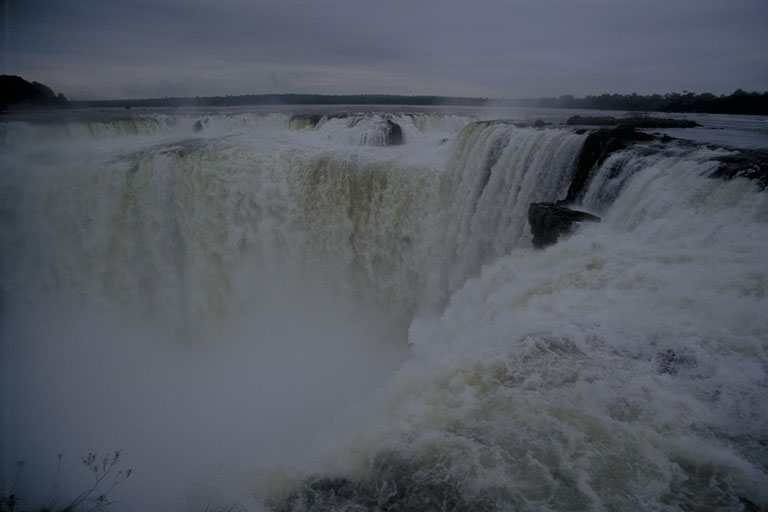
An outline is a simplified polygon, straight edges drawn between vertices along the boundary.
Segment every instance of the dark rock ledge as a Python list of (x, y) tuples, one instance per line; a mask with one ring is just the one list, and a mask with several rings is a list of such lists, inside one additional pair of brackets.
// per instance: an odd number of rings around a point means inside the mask
[(557, 242), (560, 236), (571, 232), (575, 223), (585, 222), (600, 222), (600, 218), (594, 215), (562, 206), (552, 203), (544, 202), (540, 203), (531, 203), (528, 212), (528, 218), (533, 236), (533, 245), (537, 248), (544, 248)]
[[(577, 130), (577, 133), (588, 133), (574, 167), (566, 197), (554, 203), (531, 203), (529, 207), (528, 218), (532, 233), (534, 247), (541, 248), (556, 243), (559, 237), (572, 231), (574, 224), (586, 221), (601, 221), (598, 217), (588, 213), (571, 209), (565, 206), (580, 203), (597, 169), (613, 153), (627, 148), (639, 142), (657, 141), (663, 144), (674, 140), (677, 144), (686, 143), (670, 137), (660, 137), (638, 131), (633, 126), (621, 125), (611, 129)], [(740, 149), (731, 154), (712, 158), (720, 164), (709, 174), (710, 178), (729, 180), (739, 177), (753, 180), (762, 191), (768, 187), (768, 150), (762, 149), (748, 150)]]
[(621, 118), (617, 118), (610, 116), (582, 116), (576, 115), (567, 119), (566, 124), (571, 125), (594, 126), (618, 126), (636, 128), (690, 128), (700, 126), (700, 124), (692, 120), (685, 119), (663, 118), (642, 115), (638, 115)]
[(591, 131), (585, 141), (575, 167), (572, 179), (566, 197), (562, 202), (570, 204), (577, 203), (582, 197), (592, 176), (593, 171), (612, 153), (626, 148), (636, 143), (657, 140), (653, 135), (637, 131), (634, 127), (625, 126), (611, 129), (602, 129)]
[(394, 145), (400, 145), (404, 143), (402, 129), (400, 125), (396, 123), (391, 120), (387, 120), (385, 130), (386, 135), (385, 138), (385, 145), (389, 146)]
[(715, 158), (720, 164), (718, 168), (709, 177), (729, 180), (738, 177), (754, 180), (762, 191), (768, 186), (768, 150), (760, 149), (755, 150), (742, 150), (735, 154)]

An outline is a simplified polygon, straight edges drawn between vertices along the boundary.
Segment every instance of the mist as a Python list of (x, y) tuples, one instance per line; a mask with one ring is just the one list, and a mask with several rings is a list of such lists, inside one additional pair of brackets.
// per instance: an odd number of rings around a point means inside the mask
[[(179, 333), (178, 327), (112, 308), (93, 308), (77, 311), (56, 302), (12, 316), (6, 334), (6, 370), (7, 392), (4, 409), (10, 429), (6, 442), (7, 480), (14, 481), (17, 460), (25, 460), (15, 491), (21, 496), (54, 497), (65, 503), (93, 483), (93, 477), (80, 461), (90, 451), (101, 455), (123, 449), (118, 469), (133, 469), (130, 478), (116, 487), (108, 497), (124, 505), (126, 510), (177, 510), (187, 505), (201, 511), (218, 496), (221, 507), (244, 502), (249, 496), (226, 494), (226, 487), (208, 485), (206, 495), (196, 498), (195, 488), (209, 482), (217, 472), (238, 469), (246, 472), (308, 458), (318, 434), (342, 418), (346, 407), (361, 400), (392, 373), (405, 356), (405, 343), (374, 314), (312, 286), (289, 288), (276, 286), (259, 290), (260, 300), (249, 313), (215, 334)], [(57, 476), (57, 454), (62, 454), (62, 466)]]

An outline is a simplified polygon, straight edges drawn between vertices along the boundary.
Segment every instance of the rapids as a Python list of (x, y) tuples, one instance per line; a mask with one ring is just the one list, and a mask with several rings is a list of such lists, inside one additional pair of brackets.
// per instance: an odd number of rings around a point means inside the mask
[[(565, 199), (585, 137), (544, 114), (553, 126), (531, 127), (532, 113), (497, 122), (498, 113), (453, 111), (320, 112), (314, 122), (285, 108), (272, 111), (186, 111), (84, 112), (47, 119), (10, 119), (0, 122), (0, 220), (2, 312), (2, 487), (41, 502), (53, 495), (64, 501), (87, 486), (90, 476), (78, 464), (81, 455), (118, 449), (134, 474), (109, 495), (132, 510), (202, 509), (237, 504), (248, 510), (756, 510), (768, 508), (768, 198), (754, 179), (713, 179), (720, 157), (740, 151), (720, 145), (679, 140), (650, 140), (612, 153), (598, 164), (574, 208), (601, 216), (603, 222), (586, 224), (545, 250), (533, 250), (527, 216), (529, 203)], [(709, 125), (738, 142), (740, 119), (701, 115)], [(745, 135), (749, 147), (768, 147), (764, 124)], [(403, 145), (387, 146), (387, 120), (402, 127)]]

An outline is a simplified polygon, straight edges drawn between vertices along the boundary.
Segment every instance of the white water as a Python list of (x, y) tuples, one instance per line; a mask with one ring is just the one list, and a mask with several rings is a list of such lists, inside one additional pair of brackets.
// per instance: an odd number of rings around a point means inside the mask
[[(56, 478), (62, 497), (79, 491), (90, 477), (77, 467), (80, 454), (123, 448), (124, 465), (135, 473), (112, 492), (130, 510), (242, 504), (256, 510), (296, 491), (307, 476), (341, 477), (358, 483), (352, 500), (366, 504), (374, 487), (388, 497), (394, 480), (413, 482), (413, 500), (427, 498), (474, 509), (743, 509), (745, 502), (768, 508), (768, 435), (767, 374), (768, 200), (752, 181), (706, 179), (720, 150), (650, 143), (608, 157), (579, 206), (604, 218), (541, 252), (531, 249), (527, 215), (529, 202), (562, 199), (584, 137), (563, 129), (518, 128), (506, 123), (470, 124), (472, 117), (450, 114), (363, 114), (322, 120), (315, 128), (283, 114), (237, 113), (161, 114), (38, 124), (0, 124), (2, 157), (3, 415), (3, 483), (7, 490), (15, 478), (14, 460), (28, 460), (16, 489), (44, 499)], [(403, 126), (404, 146), (379, 147), (382, 121), (388, 117)], [(56, 454), (63, 451), (66, 470), (55, 478)], [(331, 500), (322, 507), (345, 507)]]

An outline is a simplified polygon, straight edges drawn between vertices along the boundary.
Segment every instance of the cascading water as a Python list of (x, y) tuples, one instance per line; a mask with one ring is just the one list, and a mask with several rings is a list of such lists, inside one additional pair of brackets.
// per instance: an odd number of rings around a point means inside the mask
[[(132, 508), (159, 509), (239, 503), (256, 510), (473, 510), (758, 509), (768, 507), (768, 408), (762, 399), (768, 385), (766, 194), (751, 179), (710, 179), (726, 150), (679, 143), (643, 142), (615, 152), (596, 164), (574, 207), (603, 217), (543, 251), (532, 250), (527, 215), (529, 203), (565, 199), (586, 136), (564, 128), (534, 128), (446, 113), (323, 113), (298, 118), (290, 113), (215, 112), (200, 114), (159, 113), (41, 123), (7, 122), (0, 124), (4, 389), (3, 483), (13, 482), (13, 461), (24, 458), (34, 483), (19, 477), (19, 490), (46, 498), (55, 479), (63, 495), (82, 487), (75, 464), (55, 478), (55, 456), (61, 451), (73, 459), (89, 451), (123, 448), (135, 475), (113, 492)], [(392, 124), (397, 124), (405, 144), (387, 145)]]
[(450, 253), (443, 258), (437, 257), (447, 267), (442, 277), (447, 280), (447, 291), (452, 292), (459, 288), (467, 278), (475, 275), (483, 265), (494, 261), (515, 247), (529, 245), (530, 234), (527, 223), (527, 209), (530, 202), (557, 199), (565, 195), (574, 163), (584, 137), (562, 130), (544, 130), (518, 129), (507, 124), (474, 124), (461, 134), (454, 157), (448, 164), (441, 186), (441, 213), (444, 218), (444, 226), (434, 231), (445, 234), (447, 240), (440, 244), (440, 250)]

